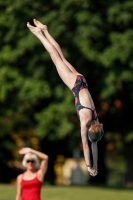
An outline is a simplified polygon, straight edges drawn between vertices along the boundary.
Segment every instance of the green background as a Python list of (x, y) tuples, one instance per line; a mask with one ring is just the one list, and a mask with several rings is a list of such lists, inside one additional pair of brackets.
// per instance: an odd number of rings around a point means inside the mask
[(18, 155), (18, 151), (21, 147), (28, 146), (44, 152), (48, 154), (50, 158), (48, 172), (46, 178), (47, 184), (54, 184), (55, 175), (53, 170), (54, 162), (59, 154), (63, 155), (65, 158), (72, 157), (73, 149), (81, 147), (80, 127), (74, 104), (74, 99), (72, 93), (64, 84), (60, 79), (52, 62), (48, 54), (36, 37), (32, 35), (26, 26), (27, 20), (33, 25), (33, 18), (37, 19), (48, 26), (49, 31), (61, 46), (66, 59), (81, 73), (86, 77), (90, 92), (94, 100), (100, 121), (104, 124), (105, 136), (99, 143), (99, 174), (95, 179), (91, 179), (91, 183), (108, 185), (133, 187), (133, 161), (132, 157), (133, 153), (133, 122), (132, 118), (133, 108), (133, 17), (133, 1), (129, 0), (98, 0), (40, 0), (36, 1), (26, 0), (7, 0), (0, 2), (0, 88), (0, 182), (12, 182), (21, 171), (19, 167), (22, 157)]

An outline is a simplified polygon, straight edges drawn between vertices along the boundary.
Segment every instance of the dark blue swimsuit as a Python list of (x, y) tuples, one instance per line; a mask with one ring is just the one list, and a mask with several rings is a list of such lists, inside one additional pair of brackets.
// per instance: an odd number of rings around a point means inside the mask
[(92, 111), (92, 120), (96, 120), (98, 118), (96, 117), (95, 116), (95, 112), (94, 114), (95, 108), (93, 111), (92, 109), (81, 105), (79, 98), (79, 91), (85, 88), (89, 89), (88, 88), (88, 86), (85, 78), (83, 78), (85, 77), (81, 75), (77, 75), (77, 79), (76, 80), (73, 89), (72, 87), (72, 91), (74, 95), (75, 100), (75, 104), (78, 116), (80, 119), (79, 112), (80, 110), (84, 108), (88, 109)]

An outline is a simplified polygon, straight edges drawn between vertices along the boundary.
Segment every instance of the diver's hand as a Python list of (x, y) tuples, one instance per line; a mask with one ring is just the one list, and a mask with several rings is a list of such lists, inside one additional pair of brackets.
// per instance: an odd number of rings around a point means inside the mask
[(88, 171), (89, 171), (91, 176), (95, 177), (98, 173), (96, 169), (94, 168), (89, 168), (88, 166)]

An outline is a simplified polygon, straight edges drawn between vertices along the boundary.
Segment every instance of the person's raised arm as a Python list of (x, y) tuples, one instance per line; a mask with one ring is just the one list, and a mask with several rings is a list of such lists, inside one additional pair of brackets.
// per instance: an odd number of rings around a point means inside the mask
[(88, 144), (87, 133), (87, 128), (85, 123), (81, 123), (81, 137), (83, 146), (83, 150), (86, 164), (89, 172), (91, 173), (91, 164), (90, 153), (90, 149)]
[(92, 147), (91, 145), (92, 150), (93, 162), (93, 170), (95, 170), (95, 175), (97, 175), (97, 169), (98, 165), (97, 167), (98, 157), (98, 153), (97, 146), (97, 142), (92, 142)]
[(49, 158), (47, 154), (46, 156), (46, 154), (30, 148), (28, 147), (24, 148), (23, 148), (18, 152), (21, 154), (32, 153), (39, 157), (41, 159), (42, 159), (39, 170), (38, 171), (39, 176), (41, 176), (40, 178), (41, 180), (43, 175), (44, 176), (47, 170), (48, 166), (48, 158)]
[(90, 150), (88, 142), (87, 133), (87, 128), (86, 123), (83, 123), (82, 121), (81, 126), (81, 135), (83, 147), (83, 149), (85, 160), (88, 170), (89, 171), (91, 176), (96, 176), (97, 174), (97, 143), (92, 144), (92, 150), (93, 162), (93, 166), (92, 168), (90, 154)]

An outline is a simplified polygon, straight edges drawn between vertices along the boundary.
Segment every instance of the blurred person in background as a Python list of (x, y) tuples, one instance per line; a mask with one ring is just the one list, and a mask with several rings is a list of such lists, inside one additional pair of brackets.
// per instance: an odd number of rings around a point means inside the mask
[[(24, 155), (23, 159), (22, 164), (26, 169), (26, 171), (22, 174), (18, 175), (17, 180), (17, 189), (16, 200), (41, 200), (40, 198), (40, 194), (41, 188), (48, 166), (48, 156), (45, 154), (30, 148), (26, 147), (19, 150), (19, 154), (23, 154)], [(41, 160), (41, 163), (39, 163), (38, 156)]]
[[(97, 163), (98, 157), (97, 142), (102, 138), (103, 134), (103, 125), (99, 123), (98, 117), (96, 112), (94, 103), (88, 89), (88, 86), (86, 80), (82, 74), (78, 73), (74, 67), (66, 60), (63, 54), (59, 45), (49, 33), (46, 25), (44, 25), (40, 22), (35, 19), (33, 20), (35, 25), (35, 26), (30, 25), (28, 21), (27, 26), (34, 35), (41, 41), (43, 45), (50, 55), (51, 58), (56, 67), (57, 71), (59, 75), (63, 81), (69, 88), (73, 92), (75, 100), (75, 104), (78, 116), (80, 120), (81, 130), (81, 136), (83, 147), (84, 155), (86, 163), (88, 170), (92, 176), (96, 176), (98, 172), (97, 171)], [(91, 148), (92, 146), (93, 165), (91, 164), (90, 153), (90, 149), (88, 143), (88, 138), (92, 143)]]

